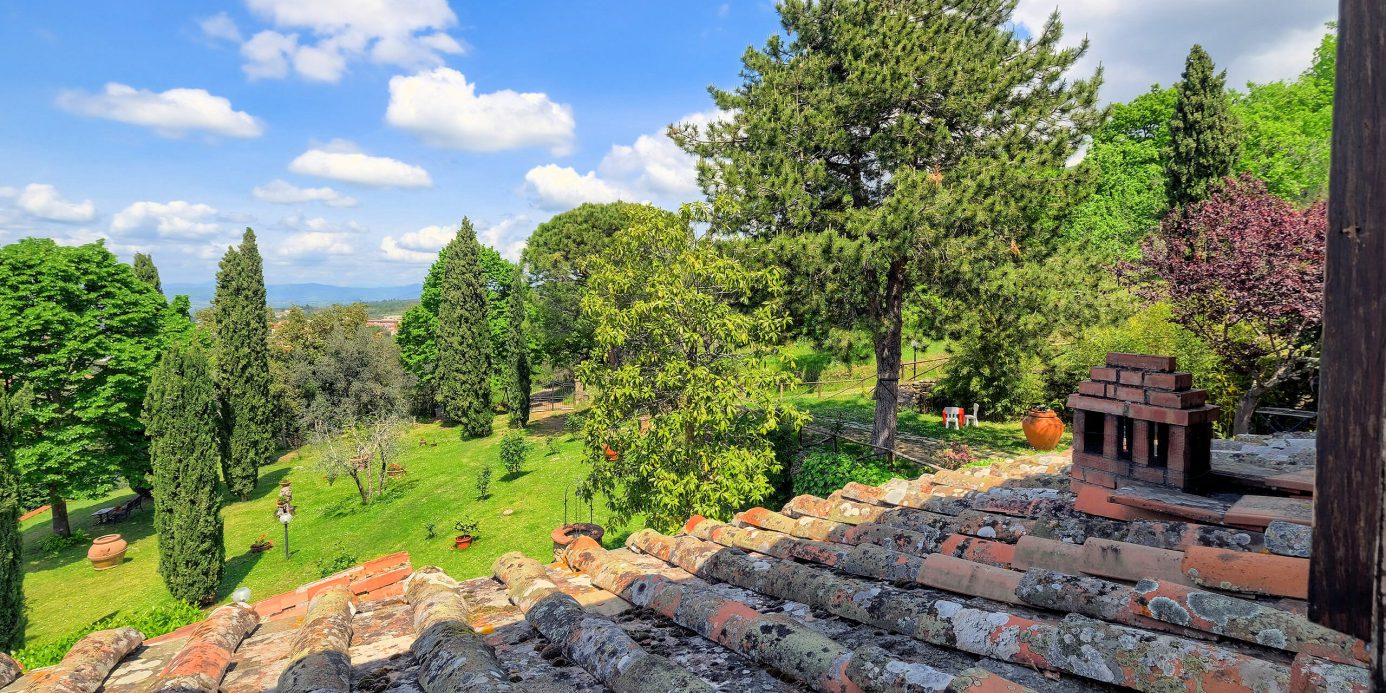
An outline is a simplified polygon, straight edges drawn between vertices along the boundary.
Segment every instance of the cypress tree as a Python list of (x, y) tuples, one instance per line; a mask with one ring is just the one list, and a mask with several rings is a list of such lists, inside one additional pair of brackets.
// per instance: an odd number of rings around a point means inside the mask
[(1213, 60), (1202, 47), (1196, 44), (1190, 50), (1177, 92), (1175, 111), (1169, 123), (1170, 146), (1166, 158), (1166, 193), (1170, 207), (1181, 207), (1205, 199), (1221, 180), (1232, 173), (1240, 155), (1240, 144), (1238, 128), (1225, 87), (1225, 71), (1215, 74)]
[(18, 650), (23, 644), (25, 619), (23, 605), (22, 539), (19, 529), (20, 504), (17, 472), (14, 461), (12, 438), (16, 400), (0, 383), (0, 652)]
[(226, 454), (223, 459), (223, 475), (230, 491), (243, 500), (248, 499), (256, 484), (259, 466), (270, 459), (274, 450), (274, 429), (268, 342), (269, 332), (262, 261), (253, 231), (247, 227), (240, 248), (229, 248), (221, 262), (213, 305), (217, 330), (217, 361), (220, 396), (224, 409)]
[(161, 282), (157, 268), (154, 264), (151, 256), (143, 253), (136, 253), (134, 257), (133, 266), (134, 273), (137, 278), (157, 291), (162, 294)]
[(225, 554), (218, 473), (222, 456), (216, 388), (207, 356), (194, 340), (168, 348), (154, 373), (145, 399), (144, 420), (151, 441), (150, 453), (154, 476), (155, 513), (154, 522), (159, 548), (159, 570), (170, 593), (178, 599), (202, 605), (214, 601), (222, 577)]
[(525, 330), (525, 286), (523, 268), (515, 267), (514, 278), (508, 300), (508, 318), (506, 348), (508, 363), (506, 387), (506, 402), (512, 425), (523, 427), (527, 425), (529, 418), (531, 379), (527, 340)]
[(472, 223), (464, 218), (456, 236), (440, 253), (447, 258), (441, 279), (437, 334), (438, 362), (435, 378), (438, 399), (444, 418), (460, 425), (465, 436), (484, 436), (490, 434), (493, 420), (489, 374), (491, 348), (484, 278), (479, 260), (480, 250)]

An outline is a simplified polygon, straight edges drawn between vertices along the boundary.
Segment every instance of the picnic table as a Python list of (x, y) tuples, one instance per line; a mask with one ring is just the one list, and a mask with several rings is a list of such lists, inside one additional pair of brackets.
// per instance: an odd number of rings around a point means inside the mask
[(123, 504), (103, 508), (91, 514), (97, 525), (116, 523), (126, 520), (133, 511), (143, 506), (144, 499), (141, 495)]
[[(1263, 407), (1255, 410), (1256, 415), (1261, 416), (1272, 433), (1296, 432), (1313, 422), (1317, 417), (1317, 412), (1313, 411), (1273, 407)], [(1279, 421), (1287, 421), (1283, 426)]]

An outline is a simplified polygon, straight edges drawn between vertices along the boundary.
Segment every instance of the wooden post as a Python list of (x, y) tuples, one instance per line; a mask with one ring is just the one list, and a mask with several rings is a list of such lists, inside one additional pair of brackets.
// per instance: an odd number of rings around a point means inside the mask
[(1338, 24), (1339, 36), (1330, 183), (1316, 486), (1315, 491), (1313, 553), (1310, 574), (1310, 616), (1321, 624), (1371, 641), (1375, 690), (1386, 690), (1386, 677), (1383, 673), (1383, 620), (1386, 616), (1386, 552), (1382, 497), (1386, 487), (1383, 419), (1386, 415), (1386, 207), (1386, 51), (1386, 4), (1378, 0), (1340, 0)]

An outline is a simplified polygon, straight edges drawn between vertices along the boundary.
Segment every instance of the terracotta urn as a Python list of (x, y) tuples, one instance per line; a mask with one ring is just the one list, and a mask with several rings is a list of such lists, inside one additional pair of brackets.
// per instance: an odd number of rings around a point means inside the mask
[(96, 538), (89, 549), (87, 556), (94, 569), (101, 570), (112, 568), (121, 564), (129, 544), (118, 534), (109, 534)]
[(588, 536), (599, 543), (604, 535), (604, 528), (599, 525), (591, 523), (571, 523), (557, 528), (551, 532), (555, 560), (562, 561), (564, 553), (570, 544), (574, 542), (579, 536)]
[(1027, 440), (1032, 447), (1040, 451), (1049, 451), (1055, 448), (1065, 429), (1063, 422), (1054, 411), (1047, 409), (1031, 409), (1022, 420), (1022, 427)]

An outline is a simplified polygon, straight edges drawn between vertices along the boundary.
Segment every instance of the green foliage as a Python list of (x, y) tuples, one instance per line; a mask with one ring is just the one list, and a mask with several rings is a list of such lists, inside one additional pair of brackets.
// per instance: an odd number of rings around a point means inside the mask
[(320, 578), (324, 578), (349, 569), (357, 565), (359, 562), (358, 558), (352, 554), (342, 553), (330, 558), (323, 558), (315, 561), (315, 565), (317, 566)]
[(577, 412), (571, 412), (564, 417), (563, 427), (565, 432), (571, 436), (575, 436), (582, 430), (584, 417), (583, 415)]
[(479, 538), (478, 532), (479, 522), (469, 517), (464, 517), (454, 523), (454, 530), (461, 536), (470, 536), (474, 538)]
[[(767, 436), (785, 421), (799, 426), (803, 416), (777, 398), (780, 385), (792, 382), (792, 376), (769, 367), (768, 360), (782, 354), (777, 347), (786, 321), (776, 299), (784, 288), (777, 269), (750, 270), (723, 254), (709, 239), (697, 239), (685, 221), (671, 221), (666, 213), (651, 208), (637, 213), (633, 227), (618, 233), (601, 256), (593, 259), (582, 311), (593, 321), (596, 352), (607, 356), (583, 362), (577, 376), (597, 393), (582, 425), (591, 472), (578, 489), (578, 495), (589, 502), (598, 494), (606, 498), (617, 523), (642, 514), (653, 528), (669, 530), (694, 513), (719, 518), (768, 496), (779, 465)], [(755, 294), (772, 298), (756, 306), (745, 304)]]
[(538, 348), (548, 363), (556, 369), (571, 369), (590, 354), (593, 345), (592, 324), (581, 312), (581, 300), (589, 274), (586, 265), (589, 259), (601, 254), (614, 234), (631, 226), (641, 206), (623, 201), (604, 204), (587, 203), (557, 215), (537, 227), (528, 240), (522, 256), (522, 266), (532, 277), (534, 310), (533, 327)]
[(810, 495), (825, 497), (839, 490), (848, 483), (855, 482), (874, 486), (899, 477), (908, 476), (910, 470), (899, 465), (894, 465), (880, 457), (819, 449), (815, 449), (804, 456), (793, 479), (793, 491), (795, 495)]
[(481, 469), (477, 474), (475, 483), (478, 500), (483, 500), (490, 495), (490, 488), (493, 474), (493, 470), (489, 465)]
[[(66, 498), (89, 496), (110, 488), (117, 477), (123, 476), (136, 488), (147, 487), (148, 448), (138, 416), (151, 370), (164, 343), (173, 337), (165, 334), (169, 309), (163, 298), (99, 243), (66, 248), (46, 239), (25, 239), (0, 249), (0, 365), (0, 372), (13, 392), (27, 387), (33, 397), (14, 422), (14, 452), (22, 484), (59, 504)], [(69, 529), (54, 516), (54, 531), (64, 535)]]
[(155, 529), (159, 537), (159, 571), (175, 599), (201, 604), (214, 602), (223, 573), (225, 553), (218, 472), (224, 460), (216, 392), (211, 368), (201, 347), (195, 344), (171, 347), (164, 354), (152, 378), (144, 406), (146, 430), (151, 439), (150, 454), (154, 471)]
[(507, 333), (503, 352), (507, 361), (505, 392), (505, 401), (511, 423), (522, 428), (527, 425), (530, 413), (531, 376), (525, 320), (526, 314), (525, 299), (526, 289), (522, 272), (515, 271), (513, 284), (509, 291)]
[(92, 537), (84, 530), (78, 529), (73, 531), (68, 535), (50, 534), (40, 541), (39, 546), (40, 552), (47, 556), (56, 556), (70, 549), (90, 543)]
[(784, 32), (743, 55), (743, 83), (734, 90), (711, 90), (725, 118), (704, 127), (675, 128), (675, 140), (700, 157), (699, 182), (717, 204), (711, 230), (761, 241), (769, 263), (789, 268), (793, 307), (808, 323), (864, 328), (873, 334), (879, 372), (875, 441), (888, 445), (893, 439), (905, 296), (915, 287), (924, 287), (938, 298), (964, 300), (973, 292), (969, 283), (1016, 249), (1037, 255), (1049, 247), (1059, 216), (1083, 194), (1090, 168), (1064, 166), (1100, 121), (1096, 101), (1100, 77), (1074, 79), (1070, 70), (1086, 51), (1086, 43), (1065, 49), (1057, 14), (1024, 41), (1014, 31), (1012, 0), (982, 0), (961, 11), (931, 0), (884, 3), (789, 0), (778, 4)]
[(1239, 170), (1249, 171), (1265, 182), (1272, 193), (1299, 204), (1306, 204), (1327, 196), (1337, 44), (1335, 32), (1329, 30), (1316, 50), (1312, 65), (1295, 81), (1248, 85), (1250, 90), (1235, 103), (1234, 110), (1243, 126), (1245, 136)]
[(130, 627), (140, 631), (148, 639), (171, 632), (181, 627), (204, 620), (205, 615), (197, 606), (183, 602), (174, 603), (149, 609), (139, 613), (126, 616), (119, 615), (102, 619), (91, 624), (58, 640), (36, 647), (28, 647), (14, 652), (13, 656), (29, 670), (50, 666), (59, 662), (78, 640), (93, 632), (123, 627)]
[(523, 431), (516, 430), (508, 432), (502, 439), (500, 446), (500, 461), (510, 477), (517, 476), (521, 473), (531, 447)]
[(247, 499), (255, 487), (259, 466), (273, 459), (275, 430), (273, 388), (269, 357), (269, 329), (262, 261), (254, 232), (247, 227), (239, 247), (229, 248), (221, 261), (213, 304), (217, 335), (216, 363), (220, 398), (224, 402), (226, 454), (223, 459), (223, 476), (230, 492), (242, 499)]
[(16, 411), (27, 405), (31, 395), (26, 391), (11, 395), (4, 383), (0, 381), (0, 653), (20, 648), (24, 639), (24, 612), (22, 542), (18, 519), (21, 513), (18, 478), (13, 453), (14, 424)]
[(480, 250), (472, 223), (465, 217), (456, 236), (442, 251), (447, 257), (440, 281), (437, 340), (438, 354), (436, 378), (437, 396), (445, 418), (458, 424), (464, 436), (482, 436), (490, 434), (492, 423), (490, 368), (490, 340), (487, 317), (488, 305), (479, 257)]
[(133, 260), (132, 267), (135, 275), (138, 279), (154, 289), (157, 293), (163, 294), (160, 279), (158, 271), (152, 260), (152, 256), (142, 253), (135, 253)]
[(479, 243), (479, 262), (484, 279), (486, 302), (486, 320), (488, 328), (489, 354), (491, 368), (491, 403), (494, 408), (506, 409), (508, 403), (506, 387), (508, 378), (510, 315), (510, 297), (517, 269), (515, 265), (502, 257), (495, 249)]
[(1240, 156), (1240, 133), (1225, 86), (1225, 72), (1215, 73), (1212, 59), (1202, 47), (1195, 44), (1189, 52), (1177, 91), (1174, 113), (1169, 123), (1170, 143), (1166, 164), (1166, 194), (1170, 207), (1181, 207), (1205, 199), (1222, 179), (1232, 173)]

